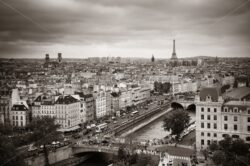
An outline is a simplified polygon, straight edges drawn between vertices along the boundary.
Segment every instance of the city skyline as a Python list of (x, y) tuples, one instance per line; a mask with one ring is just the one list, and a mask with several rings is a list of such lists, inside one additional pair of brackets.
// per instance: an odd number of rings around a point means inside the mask
[(178, 58), (182, 58), (199, 56), (228, 57), (250, 57), (249, 51), (250, 37), (250, 5), (249, 0), (214, 0), (208, 1), (194, 0), (186, 1), (182, 0), (172, 1), (151, 0), (126, 1), (104, 0), (106, 1), (92, 0), (78, 1), (69, 0), (51, 1), (47, 0), (43, 1), (22, 0), (18, 1), (14, 0), (6, 1), (0, 0), (0, 58), (43, 58), (46, 53), (50, 54), (52, 58), (56, 57), (57, 53), (61, 52), (64, 58), (110, 57), (123, 57), (150, 58), (153, 54), (155, 58), (163, 58), (170, 59), (172, 54), (172, 41), (176, 39), (176, 53)]

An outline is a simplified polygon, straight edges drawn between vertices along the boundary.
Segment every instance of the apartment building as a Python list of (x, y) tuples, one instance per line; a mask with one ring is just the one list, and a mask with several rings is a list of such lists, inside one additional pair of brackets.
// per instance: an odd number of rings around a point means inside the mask
[(173, 94), (188, 92), (196, 92), (198, 89), (197, 82), (195, 81), (191, 82), (187, 82), (177, 83), (172, 85)]
[(53, 117), (56, 119), (56, 123), (60, 124), (60, 131), (68, 131), (73, 130), (79, 128), (80, 120), (80, 112), (81, 106), (80, 101), (71, 95), (66, 95), (56, 96), (55, 98), (51, 97), (47, 97), (43, 95), (39, 95), (35, 100), (32, 106), (32, 117), (43, 116), (48, 116)]
[(131, 90), (125, 89), (126, 88), (121, 88), (120, 91), (119, 101), (119, 105), (120, 109), (126, 109), (127, 106), (131, 106), (132, 104), (132, 97)]
[(196, 102), (195, 100), (196, 108), (196, 145), (197, 149), (201, 149), (205, 148), (210, 145), (213, 141), (217, 142), (221, 140), (226, 136), (230, 136), (235, 139), (240, 138), (249, 143), (250, 143), (250, 101), (229, 101), (225, 102), (222, 98), (220, 93), (218, 89), (214, 88), (204, 88), (200, 91), (200, 95), (196, 97)]
[(201, 149), (206, 147), (211, 144), (212, 141), (218, 140), (219, 137), (220, 139), (219, 133), (221, 129), (221, 111), (223, 103), (223, 100), (220, 93), (218, 89), (214, 88), (202, 88), (200, 92), (199, 96), (196, 96), (196, 102), (195, 100), (196, 108), (196, 145), (197, 149)]
[(18, 101), (14, 103), (13, 104), (10, 111), (10, 121), (13, 126), (19, 128), (24, 128), (29, 124), (30, 120), (30, 112), (29, 107), (26, 102), (27, 101)]
[(132, 93), (132, 104), (136, 105), (146, 102), (150, 97), (150, 88), (146, 87), (136, 87), (131, 89)]
[(95, 107), (96, 109), (95, 108), (96, 117), (97, 119), (103, 117), (107, 115), (106, 99), (106, 92), (104, 91), (101, 91), (97, 92), (93, 95), (95, 95)]

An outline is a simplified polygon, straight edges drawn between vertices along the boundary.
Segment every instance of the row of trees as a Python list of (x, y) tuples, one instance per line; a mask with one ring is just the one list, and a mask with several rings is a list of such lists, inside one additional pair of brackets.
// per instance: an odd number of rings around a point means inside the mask
[(250, 154), (248, 150), (249, 149), (249, 145), (245, 143), (242, 139), (232, 139), (230, 136), (226, 137), (218, 143), (214, 142), (208, 147), (208, 149), (203, 150), (203, 153), (206, 159), (208, 156), (208, 151), (211, 151), (212, 153), (211, 159), (213, 160), (214, 164), (218, 165), (229, 166), (242, 166), (249, 165), (250, 163)]
[[(34, 145), (40, 147), (42, 144), (45, 157), (45, 164), (49, 166), (48, 152), (47, 145), (54, 141), (57, 141), (61, 139), (61, 135), (60, 134), (57, 130), (60, 126), (56, 124), (55, 123), (55, 119), (48, 116), (43, 116), (45, 117), (38, 117), (34, 118), (27, 128), (30, 132), (31, 133), (28, 137), (24, 137), (28, 140), (25, 141), (29, 143), (33, 142)], [(3, 164), (7, 166), (25, 165), (23, 159), (23, 155), (22, 157), (23, 152), (18, 152), (15, 145), (18, 145), (16, 137), (13, 132), (12, 127), (13, 126), (7, 125), (1, 125), (0, 128), (0, 159), (1, 163), (5, 163)], [(20, 135), (19, 138), (24, 138), (23, 135)]]
[(155, 81), (157, 82), (154, 82), (154, 91), (163, 94), (161, 93), (166, 93), (170, 92), (171, 87), (171, 83), (167, 82), (163, 83), (159, 82)]

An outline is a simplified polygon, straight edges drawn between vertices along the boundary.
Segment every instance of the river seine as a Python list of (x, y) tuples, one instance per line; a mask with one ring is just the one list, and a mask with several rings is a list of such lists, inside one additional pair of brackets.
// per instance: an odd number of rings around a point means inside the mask
[[(146, 140), (161, 139), (169, 135), (169, 132), (164, 130), (162, 126), (163, 125), (163, 121), (164, 117), (160, 117), (160, 118), (156, 120), (142, 128), (136, 131), (135, 133), (131, 134), (128, 136), (126, 136), (133, 139), (142, 140)], [(91, 159), (81, 164), (81, 166), (106, 166), (106, 164), (103, 164), (103, 161), (99, 161), (96, 159)], [(195, 120), (195, 114), (193, 113), (189, 113), (189, 114), (191, 118), (191, 122)]]

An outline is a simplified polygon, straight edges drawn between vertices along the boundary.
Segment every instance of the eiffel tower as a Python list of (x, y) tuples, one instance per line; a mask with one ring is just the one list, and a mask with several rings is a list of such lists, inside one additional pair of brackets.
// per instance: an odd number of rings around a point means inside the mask
[(171, 60), (177, 60), (178, 59), (176, 54), (175, 47), (175, 40), (173, 40), (173, 51), (172, 55)]

